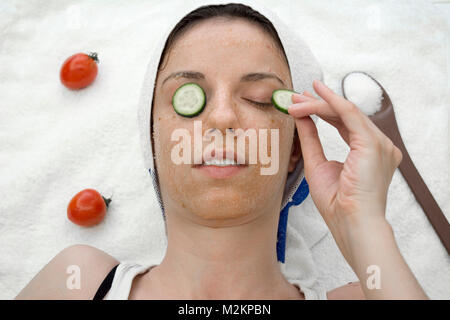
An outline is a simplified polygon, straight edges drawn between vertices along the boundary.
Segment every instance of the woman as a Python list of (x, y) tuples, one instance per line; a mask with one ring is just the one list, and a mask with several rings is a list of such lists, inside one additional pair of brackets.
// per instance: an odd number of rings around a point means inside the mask
[[(270, 22), (249, 7), (237, 3), (223, 6), (201, 7), (183, 19), (184, 27), (176, 27), (169, 37), (160, 60), (152, 104), (152, 143), (157, 174), (152, 172), (165, 217), (168, 245), (165, 256), (160, 264), (152, 266), (131, 266), (115, 268), (120, 262), (103, 252), (88, 246), (73, 246), (64, 250), (48, 263), (18, 295), (17, 299), (80, 299), (105, 298), (146, 299), (306, 299), (313, 297), (335, 299), (427, 299), (425, 294), (399, 252), (392, 230), (385, 217), (387, 191), (394, 171), (401, 161), (401, 152), (356, 106), (336, 94), (317, 79), (312, 84), (320, 100), (307, 91), (293, 97), (288, 116), (271, 106), (271, 93), (277, 89), (293, 89), (293, 78), (283, 46)], [(345, 258), (361, 282), (344, 286), (327, 293), (317, 292), (315, 296), (301, 284), (291, 283), (284, 277), (277, 260), (277, 226), (281, 208), (285, 206), (287, 177), (303, 165), (312, 198)], [(269, 141), (270, 154), (279, 148), (278, 171), (270, 175), (261, 175), (262, 163), (224, 167), (211, 166), (204, 161), (200, 164), (174, 164), (172, 152), (176, 143), (172, 138), (173, 131), (181, 128), (194, 135), (194, 121), (201, 121), (203, 134), (235, 132), (239, 129), (277, 129), (279, 141)], [(351, 148), (345, 163), (326, 160), (311, 114), (316, 115), (337, 128), (340, 134)], [(197, 117), (187, 118), (176, 113), (171, 101), (176, 90), (188, 82), (194, 82), (203, 89), (207, 97), (206, 107)], [(80, 290), (67, 290), (67, 265), (78, 265), (83, 276)], [(367, 287), (367, 268), (375, 265), (381, 272), (381, 288)], [(256, 72), (271, 73), (272, 77), (254, 76)], [(228, 142), (224, 142), (224, 150), (228, 149)]]

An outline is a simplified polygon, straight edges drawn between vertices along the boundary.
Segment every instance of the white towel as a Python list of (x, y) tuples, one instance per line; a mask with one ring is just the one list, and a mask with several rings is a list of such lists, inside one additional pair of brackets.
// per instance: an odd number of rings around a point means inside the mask
[[(73, 1), (17, 2), (11, 0), (0, 2), (0, 191), (3, 196), (0, 205), (0, 298), (12, 298), (59, 251), (70, 244), (87, 243), (103, 250), (119, 259), (146, 263), (161, 260), (166, 244), (163, 224), (150, 180), (140, 153), (139, 130), (136, 120), (136, 108), (149, 57), (169, 14), (184, 1), (158, 2)], [(377, 78), (388, 91), (393, 101), (402, 136), (413, 160), (444, 212), (448, 214), (450, 206), (448, 175), (448, 96), (443, 95), (447, 78), (445, 48), (447, 26), (439, 13), (426, 1), (380, 1), (362, 2), (346, 0), (341, 2), (311, 1), (262, 1), (308, 43), (324, 70), (325, 82), (340, 93), (339, 82), (348, 70), (365, 70)], [(450, 260), (398, 171), (394, 176), (388, 199), (387, 217), (393, 226), (401, 250), (420, 282), (432, 298), (450, 298)], [(308, 276), (317, 273), (321, 282), (329, 289), (356, 279), (332, 240), (309, 196), (300, 206), (291, 208), (289, 216), (287, 261), (283, 271), (289, 275), (302, 271)], [(114, 197), (106, 218), (98, 227), (85, 229), (72, 224), (66, 216), (67, 203), (75, 193), (89, 186)], [(68, 91), (59, 82), (59, 69), (65, 58), (79, 51), (96, 51), (100, 55), (99, 74), (92, 86), (77, 92)], [(319, 130), (328, 157), (343, 161), (347, 149), (333, 129), (319, 120)], [(295, 250), (296, 246), (311, 247), (313, 251)]]

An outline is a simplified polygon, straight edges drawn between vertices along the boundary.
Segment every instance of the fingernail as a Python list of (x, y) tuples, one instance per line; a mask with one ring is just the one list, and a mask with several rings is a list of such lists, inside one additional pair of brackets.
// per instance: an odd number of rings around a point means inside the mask
[(324, 89), (325, 89), (327, 88), (323, 82), (321, 80), (317, 79), (313, 81), (317, 82), (316, 83), (317, 87)]
[(292, 96), (292, 98), (294, 98), (299, 99), (302, 95), (298, 93), (294, 93)]
[(293, 94), (292, 98), (294, 98), (299, 101), (304, 102), (304, 101), (308, 101), (310, 98), (302, 94), (295, 93), (297, 94)]
[(288, 108), (288, 113), (289, 111), (289, 110), (293, 110), (298, 109), (303, 107), (304, 104), (305, 106), (305, 102), (301, 102), (299, 103), (295, 103), (291, 105)]

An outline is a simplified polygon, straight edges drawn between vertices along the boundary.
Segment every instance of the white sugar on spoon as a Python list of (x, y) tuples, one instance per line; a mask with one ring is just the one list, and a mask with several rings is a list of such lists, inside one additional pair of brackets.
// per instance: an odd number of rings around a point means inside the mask
[(369, 76), (361, 72), (354, 72), (346, 76), (344, 83), (344, 88), (346, 97), (363, 111), (367, 116), (372, 115), (381, 109), (382, 94), (382, 90), (376, 82), (372, 80)]

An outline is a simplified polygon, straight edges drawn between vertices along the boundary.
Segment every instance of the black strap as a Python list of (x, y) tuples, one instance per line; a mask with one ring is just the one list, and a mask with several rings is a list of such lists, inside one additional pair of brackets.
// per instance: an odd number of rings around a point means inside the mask
[(109, 290), (110, 290), (115, 274), (118, 264), (111, 269), (111, 270), (105, 278), (99, 287), (93, 299), (94, 300), (102, 300)]

